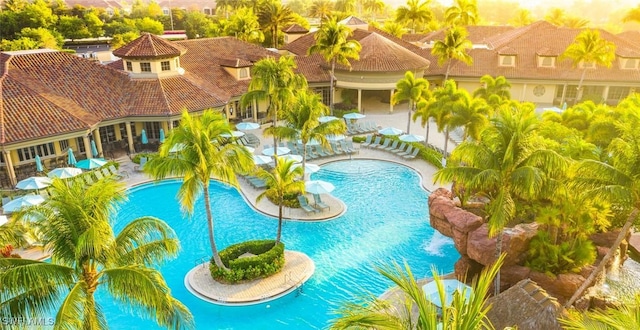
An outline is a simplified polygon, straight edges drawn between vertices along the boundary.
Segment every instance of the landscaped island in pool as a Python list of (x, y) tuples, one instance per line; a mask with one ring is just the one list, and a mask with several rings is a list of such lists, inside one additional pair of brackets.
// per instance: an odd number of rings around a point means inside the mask
[[(209, 259), (210, 250), (202, 198), (196, 205), (192, 218), (183, 218), (176, 196), (180, 181), (170, 180), (157, 184), (144, 184), (130, 190), (129, 199), (121, 208), (115, 226), (116, 233), (130, 220), (142, 216), (155, 216), (165, 220), (176, 232), (183, 248), (177, 259), (162, 266), (161, 270), (175, 297), (183, 302), (194, 314), (197, 329), (324, 329), (336, 315), (331, 312), (343, 302), (361, 296), (366, 292), (379, 295), (392, 285), (374, 270), (377, 265), (388, 265), (394, 260), (401, 263), (406, 260), (417, 277), (428, 277), (433, 265), (442, 273), (450, 272), (459, 256), (450, 240), (431, 229), (428, 219), (427, 200), (428, 193), (421, 188), (419, 175), (411, 169), (395, 163), (370, 160), (351, 160), (329, 163), (311, 178), (332, 182), (336, 187), (333, 193), (348, 206), (344, 215), (329, 221), (315, 222), (286, 221), (283, 227), (283, 240), (287, 249), (301, 251), (312, 258), (316, 266), (315, 274), (304, 286), (284, 297), (274, 301), (247, 307), (224, 307), (204, 302), (188, 292), (184, 285), (185, 274), (195, 266)], [(237, 242), (253, 239), (275, 238), (278, 220), (263, 215), (253, 210), (236, 190), (216, 182), (211, 185), (212, 206), (215, 219), (216, 240), (220, 249)], [(153, 322), (141, 319), (122, 311), (103, 294), (98, 298), (111, 329), (155, 329)]]

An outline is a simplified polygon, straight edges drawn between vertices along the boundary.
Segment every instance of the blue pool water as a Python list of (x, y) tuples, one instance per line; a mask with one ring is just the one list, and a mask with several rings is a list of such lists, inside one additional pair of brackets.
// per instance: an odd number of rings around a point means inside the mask
[[(326, 165), (311, 178), (332, 182), (336, 188), (333, 195), (344, 201), (348, 208), (345, 214), (333, 220), (322, 222), (308, 222), (286, 221), (283, 227), (283, 240), (287, 249), (301, 251), (309, 255), (316, 265), (316, 272), (300, 290), (274, 301), (247, 307), (222, 307), (202, 301), (187, 291), (184, 285), (184, 274), (210, 255), (207, 234), (207, 229), (202, 198), (197, 202), (193, 217), (183, 218), (176, 196), (180, 181), (168, 181), (158, 184), (146, 184), (130, 190), (129, 199), (119, 212), (115, 226), (116, 233), (129, 221), (138, 217), (150, 215), (164, 219), (176, 232), (183, 248), (178, 258), (162, 266), (161, 270), (175, 297), (184, 303), (194, 315), (197, 329), (323, 329), (336, 315), (331, 313), (342, 302), (364, 296), (365, 291), (378, 295), (392, 285), (374, 270), (377, 265), (388, 265), (393, 261), (402, 262), (406, 260), (417, 277), (428, 277), (432, 266), (436, 266), (441, 273), (450, 272), (459, 256), (450, 240), (436, 232), (429, 226), (427, 204), (428, 193), (420, 188), (420, 178), (413, 170), (395, 163), (367, 160), (338, 161)], [(211, 184), (212, 207), (215, 219), (216, 240), (220, 249), (235, 243), (252, 239), (276, 238), (277, 220), (263, 215), (252, 209), (237, 191), (216, 182)], [(111, 329), (157, 329), (156, 325), (151, 321), (133, 316), (112, 303), (108, 296), (98, 296)]]

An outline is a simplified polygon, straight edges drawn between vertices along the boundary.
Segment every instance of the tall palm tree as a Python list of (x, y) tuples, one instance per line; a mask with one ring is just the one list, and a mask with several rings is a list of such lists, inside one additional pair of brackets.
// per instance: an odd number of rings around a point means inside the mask
[(335, 68), (336, 64), (341, 64), (350, 67), (349, 59), (358, 60), (361, 47), (359, 41), (347, 39), (352, 35), (352, 30), (346, 26), (339, 23), (336, 17), (332, 17), (326, 22), (321, 27), (314, 35), (315, 43), (308, 50), (309, 55), (316, 53), (320, 53), (331, 66), (330, 73), (330, 104), (331, 114), (333, 114), (333, 109), (335, 86), (334, 87), (335, 75)]
[(410, 125), (413, 111), (415, 111), (417, 103), (423, 98), (430, 99), (429, 82), (423, 78), (415, 78), (413, 72), (407, 71), (404, 78), (399, 80), (396, 84), (396, 91), (393, 95), (391, 101), (394, 105), (402, 101), (408, 100), (409, 104), (406, 134), (410, 134)]
[(510, 91), (511, 85), (507, 79), (503, 76), (498, 76), (495, 78), (489, 75), (484, 75), (479, 79), (482, 86), (473, 92), (473, 97), (478, 97), (483, 99), (494, 109), (495, 109), (506, 101), (510, 100), (511, 96)]
[(356, 11), (356, 1), (354, 0), (336, 0), (335, 3), (335, 10), (339, 11), (346, 14), (354, 14)]
[(343, 134), (346, 130), (346, 126), (343, 120), (335, 120), (323, 123), (319, 123), (319, 117), (329, 114), (327, 106), (322, 103), (320, 95), (308, 90), (304, 90), (299, 93), (289, 108), (283, 112), (282, 118), (286, 121), (286, 125), (277, 127), (272, 127), (265, 129), (265, 134), (277, 136), (282, 139), (297, 140), (301, 141), (303, 152), (303, 158), (302, 163), (303, 167), (302, 178), (305, 174), (304, 170), (307, 158), (307, 152), (306, 147), (310, 141), (316, 141), (326, 148), (330, 147), (326, 136), (330, 134), (336, 135)]
[(376, 14), (382, 13), (383, 12), (386, 5), (384, 1), (380, 0), (362, 0), (362, 8), (363, 8), (365, 12), (370, 13), (372, 16), (372, 20), (376, 22)]
[[(186, 110), (182, 114), (179, 127), (172, 129), (161, 146), (158, 155), (150, 159), (144, 167), (144, 171), (156, 180), (161, 180), (170, 176), (183, 177), (183, 182), (177, 194), (184, 211), (189, 214), (193, 212), (196, 200), (199, 196), (204, 195), (204, 200), (210, 245), (213, 258), (216, 265), (221, 268), (226, 267), (221, 261), (216, 244), (214, 231), (215, 225), (211, 207), (209, 187), (212, 178), (234, 187), (238, 186), (236, 172), (247, 173), (254, 167), (253, 158), (246, 148), (234, 143), (228, 143), (228, 139), (221, 135), (231, 133), (231, 128), (226, 118), (221, 113), (210, 110), (205, 110), (200, 117), (192, 117)], [(177, 157), (171, 151), (180, 145)]]
[(587, 29), (579, 33), (572, 44), (568, 46), (566, 50), (561, 54), (560, 59), (571, 59), (573, 68), (581, 66), (583, 68), (580, 80), (578, 86), (578, 92), (575, 103), (582, 99), (582, 86), (585, 75), (589, 65), (600, 66), (611, 67), (613, 60), (615, 60), (615, 44), (605, 39), (601, 38), (599, 31)]
[(292, 167), (295, 162), (291, 160), (277, 161), (275, 166), (270, 172), (260, 167), (257, 176), (265, 181), (267, 189), (256, 197), (256, 203), (268, 196), (272, 196), (275, 200), (274, 202), (278, 205), (278, 226), (276, 238), (276, 245), (281, 241), (283, 208), (286, 196), (294, 194), (300, 194), (304, 193), (305, 185), (304, 181), (299, 179), (304, 176), (302, 167)]
[(269, 31), (272, 38), (271, 47), (275, 48), (279, 48), (279, 40), (280, 30), (286, 26), (296, 22), (293, 13), (289, 7), (281, 3), (281, 1), (271, 0), (267, 0), (259, 5), (258, 12), (258, 20), (263, 30)]
[(451, 118), (457, 102), (464, 96), (463, 91), (457, 88), (456, 83), (452, 80), (446, 80), (443, 86), (436, 89), (433, 94), (435, 100), (429, 103), (427, 112), (434, 118), (439, 132), (445, 132), (444, 151), (442, 161), (442, 166), (446, 165), (446, 160), (448, 152), (448, 143), (451, 129), (456, 127), (451, 126)]
[(430, 129), (429, 121), (433, 116), (435, 109), (431, 104), (435, 101), (432, 94), (430, 98), (421, 98), (416, 105), (416, 109), (411, 120), (415, 121), (419, 118), (421, 118), (421, 126), (426, 128), (425, 137), (425, 145), (428, 145)]
[(530, 10), (526, 9), (519, 9), (513, 17), (509, 20), (509, 24), (513, 26), (518, 27), (526, 26), (532, 24), (535, 20)]
[(324, 21), (328, 19), (334, 9), (334, 3), (329, 0), (314, 0), (311, 5), (309, 9), (308, 15), (309, 17), (318, 18), (320, 21), (320, 27), (323, 25)]
[(453, 107), (451, 116), (449, 120), (449, 125), (453, 127), (462, 127), (464, 131), (462, 138), (463, 142), (469, 138), (477, 140), (480, 138), (481, 133), (488, 124), (491, 109), (484, 99), (471, 97), (466, 90), (460, 90), (461, 95)]
[[(568, 166), (566, 160), (554, 151), (546, 149), (537, 141), (535, 132), (539, 122), (532, 106), (521, 105), (512, 109), (504, 107), (499, 110), (497, 115), (491, 119), (491, 126), (484, 130), (480, 140), (464, 141), (452, 152), (450, 165), (434, 173), (434, 182), (455, 182), (463, 186), (468, 192), (488, 199), (485, 209), (488, 217), (489, 235), (496, 238), (496, 258), (502, 253), (502, 232), (505, 226), (514, 220), (516, 212), (516, 203), (517, 199), (528, 200), (535, 199), (545, 186), (548, 178), (555, 177), (565, 172)], [(495, 292), (499, 294), (499, 273), (496, 280)]]
[(616, 208), (627, 214), (627, 218), (617, 238), (606, 255), (599, 264), (566, 304), (568, 307), (574, 302), (602, 271), (613, 256), (624, 238), (628, 235), (631, 227), (637, 219), (640, 208), (640, 157), (640, 133), (637, 128), (640, 123), (640, 115), (635, 111), (630, 111), (616, 123), (620, 135), (609, 144), (610, 163), (593, 160), (584, 160), (579, 163), (575, 172), (575, 177), (572, 181), (573, 188), (579, 191), (585, 191), (589, 196), (611, 202)]
[(454, 4), (446, 9), (445, 14), (445, 20), (448, 26), (452, 26), (457, 25), (464, 26), (473, 25), (477, 24), (478, 18), (479, 18), (476, 0), (455, 0)]
[[(471, 329), (494, 329), (486, 315), (492, 307), (486, 303), (493, 278), (497, 275), (505, 256), (501, 256), (491, 267), (484, 268), (478, 278), (473, 280), (470, 294), (464, 291), (454, 293), (451, 304), (439, 310), (433, 303), (429, 301), (406, 263), (403, 270), (396, 262), (392, 267), (381, 267), (377, 270), (385, 277), (393, 282), (401, 291), (405, 299), (397, 304), (377, 298), (366, 300), (360, 303), (346, 303), (336, 312), (341, 316), (333, 321), (331, 329), (407, 329), (426, 330), (437, 329), (448, 330)], [(432, 269), (432, 276), (438, 290), (440, 301), (444, 301), (447, 294), (443, 282), (436, 269)]]
[(56, 308), (55, 328), (94, 329), (107, 328), (107, 323), (95, 296), (96, 290), (105, 289), (118, 302), (143, 312), (161, 326), (173, 329), (193, 327), (193, 319), (187, 308), (170, 294), (170, 290), (159, 271), (152, 268), (178, 255), (179, 243), (173, 230), (162, 220), (151, 217), (144, 217), (133, 220), (115, 237), (110, 222), (118, 203), (125, 199), (124, 188), (113, 180), (101, 180), (87, 187), (78, 180), (68, 183), (56, 178), (50, 188), (50, 196), (43, 204), (26, 209), (17, 215), (18, 221), (33, 221), (39, 229), (43, 243), (51, 252), (51, 263), (25, 259), (0, 258), (0, 312), (4, 315), (21, 315), (27, 317), (41, 317)]
[(467, 53), (467, 49), (472, 48), (472, 43), (467, 38), (467, 31), (463, 27), (455, 26), (448, 29), (446, 32), (444, 40), (439, 40), (435, 42), (431, 52), (434, 56), (438, 57), (438, 63), (441, 67), (447, 61), (447, 68), (445, 76), (445, 81), (447, 80), (449, 75), (451, 64), (454, 59), (469, 65), (473, 64), (473, 58)]
[[(280, 112), (288, 106), (298, 91), (307, 89), (307, 81), (303, 76), (294, 72), (296, 66), (292, 56), (282, 56), (277, 59), (271, 58), (267, 58), (257, 61), (252, 68), (252, 78), (248, 88), (248, 92), (241, 97), (241, 103), (243, 107), (249, 105), (254, 101), (266, 101), (268, 105), (268, 115), (273, 118), (273, 127), (277, 126), (277, 124)], [(273, 134), (274, 140), (274, 147), (277, 155), (277, 136)]]
[(240, 40), (252, 43), (261, 43), (264, 39), (264, 35), (260, 28), (257, 17), (254, 13), (252, 8), (241, 8), (236, 10), (233, 16), (228, 20), (228, 24), (224, 28), (224, 35), (233, 36)]
[(430, 23), (434, 19), (434, 15), (429, 6), (430, 4), (430, 0), (427, 0), (423, 2), (420, 0), (408, 0), (406, 5), (401, 6), (396, 9), (396, 22), (407, 24), (410, 24), (411, 28), (411, 33), (416, 33), (416, 27), (419, 25), (426, 25)]

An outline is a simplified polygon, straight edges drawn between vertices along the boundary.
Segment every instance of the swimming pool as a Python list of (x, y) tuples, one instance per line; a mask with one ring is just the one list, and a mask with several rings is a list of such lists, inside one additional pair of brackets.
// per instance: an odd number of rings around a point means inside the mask
[[(392, 285), (374, 270), (376, 265), (389, 265), (391, 261), (408, 262), (417, 277), (427, 277), (433, 264), (442, 272), (450, 272), (459, 256), (450, 240), (429, 227), (427, 204), (428, 193), (420, 188), (420, 178), (416, 172), (404, 166), (389, 162), (369, 160), (350, 160), (326, 164), (311, 178), (332, 182), (336, 187), (333, 194), (345, 202), (347, 210), (343, 215), (331, 221), (317, 222), (286, 221), (283, 227), (283, 241), (288, 249), (302, 251), (312, 258), (316, 266), (316, 272), (301, 289), (275, 301), (247, 307), (224, 307), (204, 302), (188, 292), (183, 283), (185, 274), (197, 264), (206, 259), (210, 252), (202, 198), (198, 201), (191, 219), (184, 219), (175, 197), (180, 181), (166, 181), (159, 184), (146, 184), (130, 190), (129, 199), (119, 212), (115, 225), (116, 233), (129, 221), (140, 216), (152, 215), (164, 219), (176, 232), (183, 248), (177, 259), (162, 266), (161, 270), (175, 297), (184, 303), (194, 313), (197, 329), (317, 329), (326, 328), (330, 320), (336, 317), (332, 312), (341, 302), (363, 296), (364, 291), (379, 295)], [(215, 216), (216, 240), (220, 249), (237, 242), (253, 239), (275, 238), (278, 220), (258, 213), (250, 207), (237, 191), (216, 182), (211, 184), (212, 208)], [(98, 296), (111, 329), (157, 329), (153, 322), (125, 313), (105, 296)]]

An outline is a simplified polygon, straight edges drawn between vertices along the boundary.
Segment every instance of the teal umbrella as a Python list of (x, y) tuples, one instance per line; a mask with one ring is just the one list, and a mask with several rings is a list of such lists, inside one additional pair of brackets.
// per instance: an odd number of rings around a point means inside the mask
[(159, 142), (162, 143), (165, 141), (165, 134), (163, 129), (160, 129), (159, 134)]
[(99, 156), (95, 141), (96, 140), (91, 140), (91, 153), (93, 157), (97, 157)]
[(69, 148), (67, 154), (68, 152), (68, 159), (67, 161), (68, 165), (73, 166), (77, 163), (76, 159), (73, 152), (72, 148)]
[(43, 167), (42, 162), (39, 155), (36, 155), (35, 158), (36, 170), (37, 172), (41, 172), (43, 171)]
[(103, 159), (99, 158), (92, 158), (83, 160), (77, 162), (76, 167), (79, 168), (90, 170), (92, 169), (99, 168), (107, 164), (107, 163), (108, 162)]
[(148, 140), (147, 135), (145, 130), (143, 129), (141, 132), (141, 143), (144, 144), (148, 144)]

